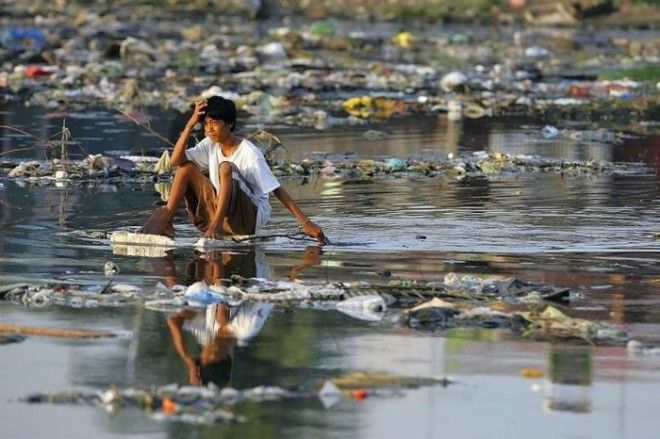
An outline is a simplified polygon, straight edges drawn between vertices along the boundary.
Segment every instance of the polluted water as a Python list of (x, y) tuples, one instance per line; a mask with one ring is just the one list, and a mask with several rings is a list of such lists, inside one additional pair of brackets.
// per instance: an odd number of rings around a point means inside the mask
[[(625, 15), (607, 2), (548, 3), (546, 10), (533, 2), (505, 2), (477, 14), (494, 25), (473, 26), (474, 15), (430, 2), (421, 21), (399, 1), (367, 8), (348, 2), (319, 2), (314, 12), (287, 2), (217, 2), (198, 3), (118, 2), (102, 7), (64, 3), (7, 4), (0, 39), (0, 344), (3, 361), (1, 411), (4, 437), (60, 436), (81, 437), (230, 435), (305, 437), (331, 434), (343, 437), (484, 437), (496, 430), (515, 437), (655, 437), (654, 409), (658, 394), (660, 207), (657, 107), (658, 37), (638, 17), (655, 17), (651, 2), (633, 2)], [(309, 238), (276, 196), (271, 196), (271, 220), (256, 234), (204, 238), (181, 205), (173, 214), (174, 238), (139, 233), (141, 225), (176, 192), (172, 150), (196, 100), (216, 95), (235, 101), (239, 116), (235, 134), (257, 145), (274, 176), (311, 220), (322, 227), (329, 244)], [(191, 130), (191, 145), (206, 136), (201, 124)]]

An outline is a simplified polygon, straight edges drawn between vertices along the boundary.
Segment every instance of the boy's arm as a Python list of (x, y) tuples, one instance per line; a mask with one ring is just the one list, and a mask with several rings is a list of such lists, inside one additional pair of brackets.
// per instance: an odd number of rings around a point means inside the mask
[(168, 318), (167, 322), (175, 349), (187, 367), (191, 384), (196, 384), (197, 378), (197, 368), (194, 360), (190, 354), (187, 351), (183, 337), (182, 330), (183, 322), (188, 319), (194, 317), (194, 312), (187, 310), (183, 310)]
[(307, 235), (318, 240), (322, 245), (330, 243), (325, 236), (320, 226), (319, 226), (313, 222), (304, 214), (282, 186), (280, 186), (272, 192), (277, 198), (292, 214), (297, 220)]
[(198, 123), (205, 112), (206, 105), (206, 100), (195, 102), (195, 108), (193, 113), (179, 137), (173, 149), (171, 157), (171, 166), (179, 166), (184, 164), (189, 161), (185, 153), (188, 140), (196, 124)]

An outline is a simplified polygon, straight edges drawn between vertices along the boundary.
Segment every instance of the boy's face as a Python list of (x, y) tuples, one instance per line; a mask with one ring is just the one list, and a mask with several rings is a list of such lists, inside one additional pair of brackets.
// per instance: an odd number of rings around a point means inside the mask
[(228, 124), (222, 120), (218, 119), (213, 119), (210, 117), (206, 117), (204, 120), (204, 127), (205, 135), (211, 139), (214, 143), (219, 143), (225, 139), (229, 136), (231, 132)]

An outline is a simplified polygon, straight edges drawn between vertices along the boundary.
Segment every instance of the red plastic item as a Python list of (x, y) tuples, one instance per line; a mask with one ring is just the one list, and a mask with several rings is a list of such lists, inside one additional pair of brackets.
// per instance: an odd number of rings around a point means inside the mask
[(166, 396), (162, 401), (162, 409), (164, 413), (169, 414), (174, 414), (176, 411), (177, 407), (176, 403)]
[(44, 77), (52, 75), (55, 71), (49, 68), (41, 66), (28, 66), (25, 70), (25, 76), (28, 78), (35, 78)]

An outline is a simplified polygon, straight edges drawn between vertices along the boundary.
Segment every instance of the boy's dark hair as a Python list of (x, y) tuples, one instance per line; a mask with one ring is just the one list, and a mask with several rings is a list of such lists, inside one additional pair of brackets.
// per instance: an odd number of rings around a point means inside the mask
[(202, 365), (199, 359), (197, 362), (200, 369), (200, 376), (202, 385), (206, 386), (210, 381), (220, 388), (230, 385), (231, 379), (232, 364), (233, 362), (231, 356), (228, 356), (224, 358), (209, 364)]
[(212, 96), (207, 99), (207, 106), (205, 112), (205, 117), (209, 117), (216, 120), (222, 120), (230, 126), (231, 131), (234, 131), (236, 124), (237, 114), (235, 105), (233, 101), (224, 98), (220, 96)]

